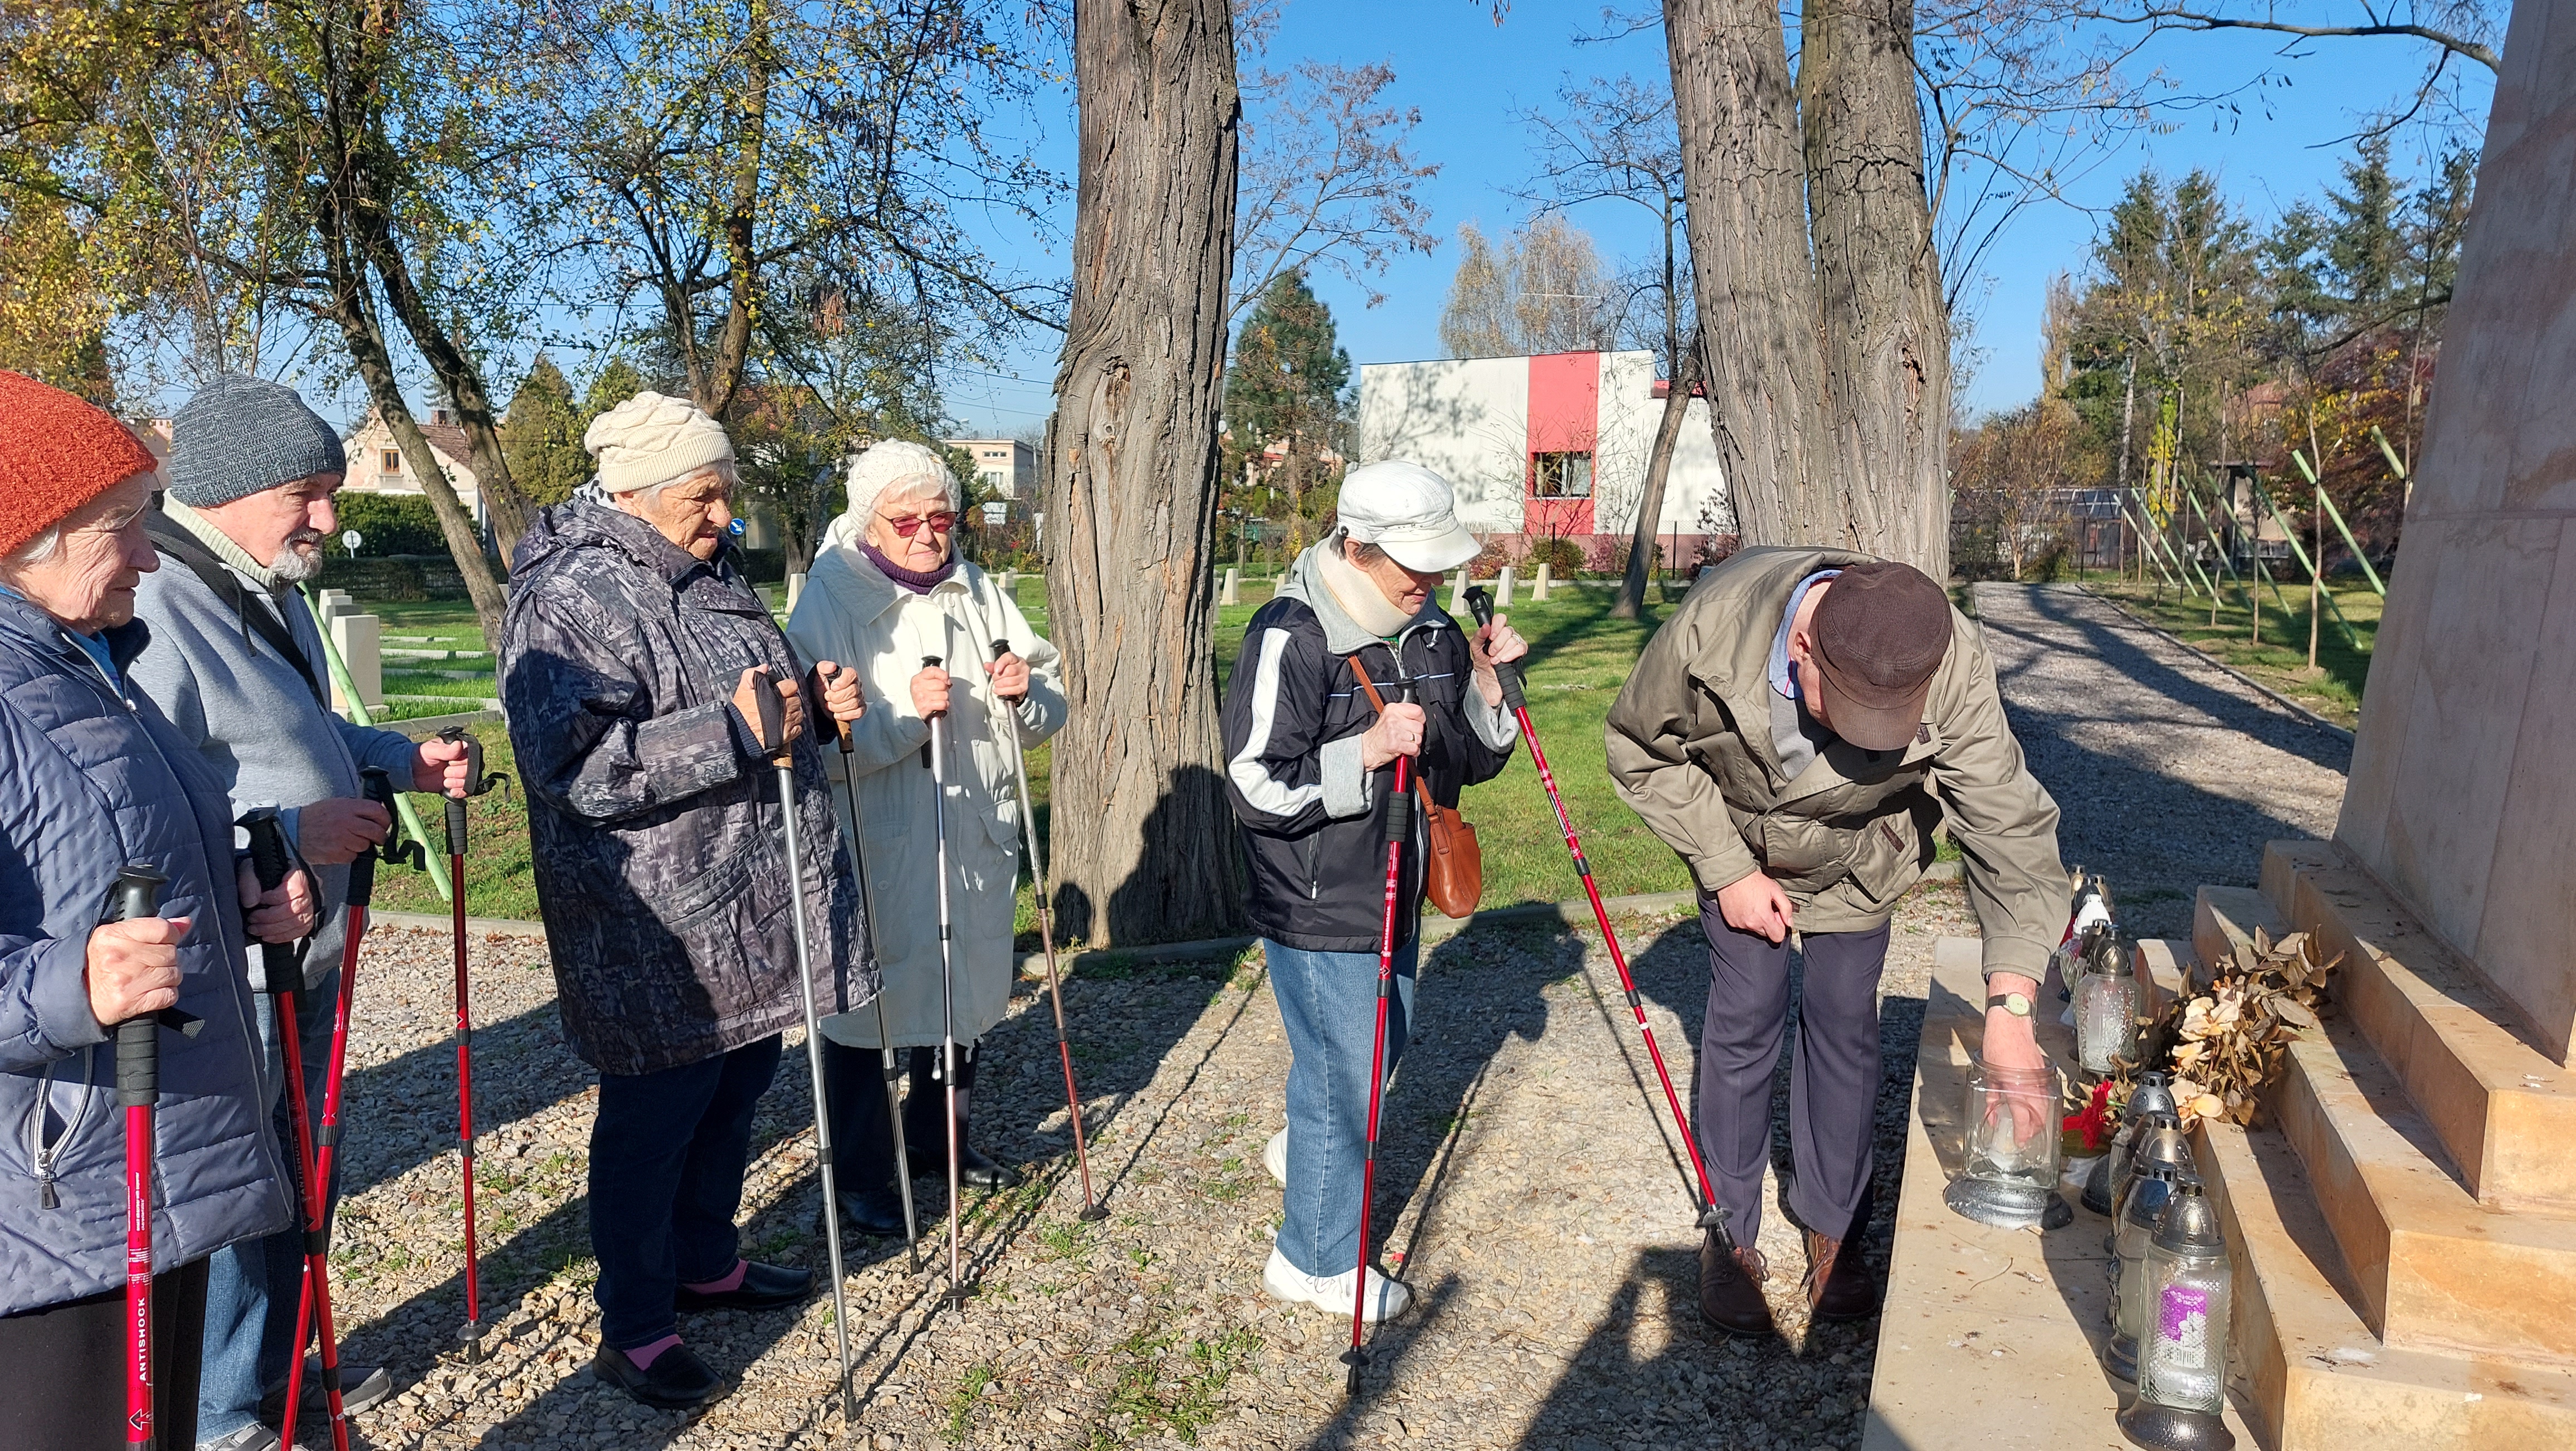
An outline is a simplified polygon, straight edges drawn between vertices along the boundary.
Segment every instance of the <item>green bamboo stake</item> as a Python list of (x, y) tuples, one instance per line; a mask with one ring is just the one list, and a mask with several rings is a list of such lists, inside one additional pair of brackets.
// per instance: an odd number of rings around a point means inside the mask
[(2133, 498), (2123, 503), (2124, 514), (2132, 518), (2149, 550), (2148, 557), (2155, 561), (2158, 569), (2172, 583), (2178, 594), (2187, 597), (2191, 588), (2191, 570), (2179, 551), (2161, 530), (2144, 527), (2151, 521), (2141, 502)]
[[(2319, 561), (2310, 560), (2298, 533), (2258, 481), (2256, 485), (2256, 497), (2284, 530), (2300, 563), (2317, 580), (2317, 593), (2344, 633), (2349, 645), (2358, 653), (2361, 648), (2356, 632), (2343, 614), (2331, 591), (2323, 585)], [(2323, 491), (2319, 486), (2318, 497), (2323, 499)]]
[[(2384, 601), (2387, 592), (2384, 583), (2349, 529), (2338, 507), (2323, 492), (2316, 471), (2298, 450), (2293, 449), (2293, 458), (2310, 483), (2317, 486), (2328, 516), (2360, 565), (2375, 594)], [(2406, 481), (2408, 475), (2376, 425), (2371, 431), (2401, 482)]]
[[(314, 617), (330, 674), (348, 703), (349, 713), (354, 723), (362, 727), (372, 727), (371, 717), (325, 623), (320, 616), (315, 597), (308, 593), (307, 604)], [(410, 837), (421, 844), (424, 854), (433, 856), (443, 849), (431, 845), (406, 789), (395, 793), (394, 802), (398, 820)], [(452, 901), (451, 889), (443, 872), (429, 871), (424, 873), (433, 883), (443, 901)]]
[[(2217, 534), (2206, 510), (2202, 507), (2196, 486), (2189, 483), (2181, 483), (2182, 491), (2202, 523), (2206, 534), (2211, 541), (2220, 569), (2227, 580), (2241, 584), (2228, 550), (2221, 546)], [(2219, 596), (2215, 579), (2203, 571), (2203, 578), (2209, 580), (2211, 596), (2214, 606)]]
[(2154, 565), (2159, 576), (2179, 594), (2184, 593), (2187, 587), (2176, 580), (2172, 572), (2167, 566), (2161, 547), (2162, 541), (2154, 539), (2150, 532), (2140, 527), (2124, 501), (2121, 505), (2122, 519), (2139, 536), (2141, 557)]

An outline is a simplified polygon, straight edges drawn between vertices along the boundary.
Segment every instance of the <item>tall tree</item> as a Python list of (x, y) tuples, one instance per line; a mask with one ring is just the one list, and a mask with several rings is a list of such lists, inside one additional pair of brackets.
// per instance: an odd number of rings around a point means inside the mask
[[(1645, 280), (1629, 289), (1630, 303), (1621, 312), (1633, 315), (1643, 303), (1651, 320), (1647, 332), (1669, 377), (1664, 412), (1653, 442), (1621, 589), (1610, 611), (1614, 618), (1636, 618), (1642, 609), (1671, 465), (1689, 403), (1701, 381), (1691, 297), (1686, 281), (1686, 183), (1667, 76), (1647, 85), (1628, 77), (1560, 87), (1557, 109), (1524, 111), (1520, 119), (1533, 135), (1537, 176), (1516, 194), (1552, 213), (1610, 200), (1645, 209), (1659, 226), (1659, 257), (1649, 258)], [(1686, 333), (1694, 336), (1689, 353), (1684, 346)]]
[(499, 431), (514, 480), (531, 505), (543, 506), (564, 502), (590, 475), (590, 461), (582, 445), (583, 420), (569, 381), (542, 350), (514, 394)]
[(1385, 63), (1348, 66), (1306, 59), (1282, 73), (1258, 69), (1243, 84), (1246, 113), (1234, 283), (1228, 320), (1267, 294), (1273, 282), (1284, 275), (1330, 268), (1362, 290), (1368, 307), (1384, 300), (1366, 280), (1383, 274), (1393, 257), (1406, 251), (1431, 254), (1438, 244), (1428, 230), (1430, 214), (1415, 188), (1439, 173), (1438, 164), (1423, 164), (1409, 148), (1420, 112), (1387, 103), (1382, 97), (1397, 77)]
[(1471, 223), (1460, 228), (1464, 254), (1453, 281), (1441, 325), (1444, 346), (1456, 357), (1507, 356), (1607, 350), (1616, 346), (1619, 307), (1591, 236), (1554, 212), (1543, 212), (1515, 231), (1497, 251)]
[[(1275, 476), (1288, 497), (1292, 531), (1305, 516), (1304, 497), (1311, 470), (1318, 469), (1340, 423), (1351, 367), (1349, 354), (1338, 345), (1332, 313), (1307, 285), (1302, 274), (1290, 272), (1275, 279), (1239, 330), (1225, 380), (1225, 416), (1231, 450), (1257, 472), (1271, 447), (1282, 451)], [(1291, 532), (1291, 544), (1302, 544), (1302, 534)]]
[(1510, 356), (1520, 352), (1505, 259), (1472, 221), (1461, 224), (1458, 234), (1462, 256), (1451, 285), (1439, 326), (1443, 352), (1458, 358)]
[(1062, 649), (1070, 721), (1054, 746), (1054, 860), (1067, 934), (1107, 943), (1213, 936), (1239, 916), (1231, 813), (1223, 793), (1212, 647), (1218, 434), (1237, 191), (1240, 106), (1229, 0), (1076, 0), (1073, 25), (1080, 153), (1071, 308), (1047, 449), (1048, 581), (1055, 639)]

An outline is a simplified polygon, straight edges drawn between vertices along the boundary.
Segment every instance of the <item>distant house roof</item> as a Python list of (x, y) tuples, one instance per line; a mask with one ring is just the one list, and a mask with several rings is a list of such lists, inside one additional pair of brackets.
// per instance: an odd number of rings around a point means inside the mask
[[(420, 431), (436, 452), (448, 461), (470, 470), (474, 467), (466, 430), (451, 420), (446, 409), (433, 409), (428, 419), (416, 419)], [(382, 423), (377, 409), (371, 406), (362, 423), (347, 435), (344, 441), (353, 442), (365, 435), (378, 432), (391, 433)]]

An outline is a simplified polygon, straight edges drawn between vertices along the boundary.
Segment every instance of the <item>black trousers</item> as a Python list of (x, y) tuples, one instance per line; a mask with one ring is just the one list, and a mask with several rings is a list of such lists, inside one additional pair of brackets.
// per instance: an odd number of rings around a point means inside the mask
[[(1890, 937), (1889, 925), (1870, 932), (1798, 936), (1804, 966), (1797, 1040), (1790, 1078), (1789, 1125), (1793, 1170), (1784, 1195), (1791, 1218), (1809, 1229), (1848, 1240), (1865, 1228), (1869, 1218), (1875, 1107), (1882, 1077), (1877, 990)], [(1701, 1042), (1699, 1102), (1701, 1140), (1720, 1206), (1729, 1211), (1730, 1232), (1740, 1245), (1753, 1246), (1761, 1225), (1760, 1185), (1772, 1144), (1772, 1083), (1788, 1017), (1790, 947), (1726, 925), (1711, 893), (1702, 893), (1702, 925), (1710, 945), (1712, 977)]]
[[(0, 1451), (101, 1451), (126, 1444), (125, 1291), (122, 1285), (97, 1295), (0, 1318), (0, 1366), (7, 1366), (7, 1386), (0, 1394)], [(155, 1276), (151, 1298), (155, 1371), (155, 1445), (182, 1450), (194, 1446), (209, 1262), (202, 1259)]]
[(594, 1295), (602, 1311), (602, 1339), (611, 1347), (630, 1351), (677, 1332), (674, 1299), (679, 1284), (717, 1279), (731, 1271), (740, 1249), (737, 1219), (757, 1106), (781, 1059), (781, 1038), (774, 1035), (706, 1060), (642, 1075), (603, 1075), (591, 1140), (589, 1213), (599, 1273)]
[[(881, 1049), (850, 1047), (826, 1038), (823, 1045), (828, 1112), (835, 1152), (839, 1191), (896, 1193), (893, 1133), (889, 1119)], [(934, 1162), (944, 1162), (946, 1130), (940, 1121), (946, 1095), (937, 1075), (941, 1049), (935, 1046), (896, 1050), (909, 1072), (910, 1086), (902, 1106), (908, 1147), (932, 1152)], [(963, 1143), (978, 1057), (975, 1043), (958, 1044), (959, 1134)]]

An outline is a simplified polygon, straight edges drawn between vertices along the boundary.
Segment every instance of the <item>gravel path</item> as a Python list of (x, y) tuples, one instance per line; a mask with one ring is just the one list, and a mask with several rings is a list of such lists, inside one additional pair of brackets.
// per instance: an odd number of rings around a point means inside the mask
[[(1870, 1326), (1805, 1327), (1795, 1291), (1801, 1251), (1780, 1215), (1765, 1219), (1782, 1342), (1730, 1345), (1698, 1326), (1686, 1170), (1597, 934), (1521, 926), (1476, 930), (1436, 947), (1424, 966), (1417, 1035), (1388, 1101), (1377, 1233), (1424, 1305), (1382, 1335), (1361, 1404), (1343, 1402), (1340, 1319), (1275, 1306), (1257, 1286), (1280, 1201), (1258, 1158), (1278, 1118), (1288, 1047), (1258, 961), (1074, 980), (1066, 989), (1108, 1221), (1082, 1225), (1043, 994), (1024, 991), (995, 1037), (976, 1117), (997, 1151), (1039, 1170), (1026, 1191), (973, 1203), (968, 1235), (983, 1291), (953, 1313), (892, 1245), (851, 1278), (862, 1409), (855, 1437), (834, 1410), (828, 1298), (789, 1313), (689, 1317), (683, 1332), (743, 1388), (696, 1418), (649, 1412), (595, 1382), (583, 1153), (596, 1084), (559, 1043), (541, 944), (487, 937), (474, 943), (484, 1307), (496, 1350), (476, 1369), (450, 1353), (462, 1312), (448, 944), (442, 933), (386, 928), (371, 936), (360, 980), (362, 1030), (352, 1048), (348, 1192), (337, 1242), (338, 1302), (351, 1357), (393, 1365), (398, 1395), (359, 1420), (368, 1447), (1100, 1447), (1179, 1444), (1295, 1448), (1393, 1444), (1607, 1448), (1685, 1443), (1802, 1450), (1855, 1444), (1875, 1344)], [(821, 1262), (802, 1052), (791, 1033), (789, 1061), (764, 1104), (744, 1215), (754, 1252), (789, 1263)], [(1881, 1152), (1896, 1153), (1933, 939), (1972, 929), (1954, 887), (1910, 900), (1889, 962)], [(1687, 1092), (1707, 978), (1695, 918), (1631, 919), (1621, 927), (1663, 1046)], [(917, 1180), (933, 1214), (943, 1191)]]
[(2070, 586), (1976, 585), (1974, 603), (2000, 678), (2010, 720), (2032, 766), (2064, 810), (2060, 844), (2066, 860), (2106, 874), (2128, 931), (2140, 936), (2187, 936), (2198, 884), (2255, 886), (2265, 841), (2332, 836), (2351, 752), (2349, 743), (2280, 708), (2192, 651), (2134, 623), (2111, 604)]

